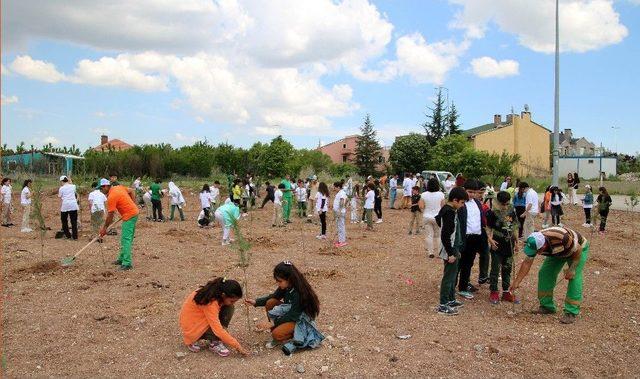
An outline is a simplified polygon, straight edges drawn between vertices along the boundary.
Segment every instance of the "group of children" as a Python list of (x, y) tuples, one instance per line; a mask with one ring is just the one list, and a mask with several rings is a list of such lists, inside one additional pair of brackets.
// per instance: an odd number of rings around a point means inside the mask
[[(593, 208), (596, 207), (597, 213), (600, 219), (599, 228), (599, 234), (603, 235), (605, 232), (607, 219), (612, 202), (611, 197), (605, 187), (598, 187), (598, 196), (594, 200), (594, 196), (591, 185), (584, 185), (585, 191), (584, 197), (581, 200), (585, 217), (585, 221), (581, 226), (589, 228), (593, 227)], [(561, 189), (557, 186), (548, 186), (545, 192), (544, 199), (541, 205), (541, 211), (544, 215), (542, 227), (545, 228), (549, 226), (562, 226), (561, 217), (564, 213), (562, 207), (565, 202), (565, 197)], [(577, 195), (573, 194), (574, 200), (577, 201)]]

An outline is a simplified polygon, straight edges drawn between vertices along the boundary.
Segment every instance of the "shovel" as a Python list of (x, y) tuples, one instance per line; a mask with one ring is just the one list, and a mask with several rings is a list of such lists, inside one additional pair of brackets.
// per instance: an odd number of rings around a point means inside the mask
[[(99, 239), (101, 239), (99, 235), (94, 238), (71, 257), (67, 257), (62, 259), (61, 264), (63, 266), (71, 266), (75, 261), (78, 256), (91, 245)], [(122, 220), (120, 219), (116, 220), (111, 226), (114, 226)]]

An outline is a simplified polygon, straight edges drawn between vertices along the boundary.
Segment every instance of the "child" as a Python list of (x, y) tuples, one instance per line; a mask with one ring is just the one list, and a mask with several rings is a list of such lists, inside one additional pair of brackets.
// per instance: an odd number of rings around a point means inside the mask
[(584, 214), (585, 212), (585, 222), (582, 226), (591, 228), (591, 211), (593, 207), (593, 195), (591, 187), (588, 183), (585, 187), (586, 192), (584, 198), (582, 199)]
[(361, 189), (360, 184), (355, 184), (354, 188), (350, 202), (351, 211), (350, 216), (350, 223), (354, 224), (355, 223), (359, 223), (358, 210), (358, 205), (361, 199)]
[(183, 208), (185, 204), (185, 200), (179, 188), (175, 183), (171, 181), (168, 184), (170, 200), (170, 221), (173, 221), (174, 216), (174, 212), (176, 208), (178, 209), (181, 221), (185, 221), (184, 213), (183, 212)]
[(541, 211), (544, 215), (543, 223), (541, 228), (545, 228), (549, 227), (549, 222), (551, 215), (551, 199), (552, 195), (551, 186), (548, 186), (545, 191), (544, 197), (541, 206)]
[(599, 194), (597, 198), (599, 217), (600, 215), (600, 222), (599, 233), (601, 236), (605, 234), (605, 229), (608, 215), (610, 207), (612, 203), (612, 200), (608, 193), (607, 189), (604, 187), (599, 187)]
[(268, 201), (274, 201), (274, 196), (276, 188), (268, 181), (265, 182), (266, 188), (266, 194), (264, 198), (262, 203), (261, 208), (265, 208), (264, 207)]
[[(258, 307), (264, 306), (267, 313), (268, 321), (259, 324), (258, 326), (264, 329), (271, 328), (272, 341), (266, 344), (266, 348), (272, 348), (293, 338), (296, 325), (306, 314), (308, 319), (313, 320), (319, 315), (319, 299), (301, 272), (289, 261), (284, 261), (275, 266), (273, 275), (278, 287), (274, 293), (254, 300), (246, 298), (245, 303)], [(284, 353), (289, 353), (283, 345)], [(323, 337), (319, 335), (320, 342)]]
[(280, 183), (275, 191), (273, 200), (274, 204), (274, 213), (273, 218), (272, 227), (284, 227), (283, 216), (283, 190), (286, 186), (284, 184)]
[(307, 197), (307, 190), (304, 185), (304, 183), (300, 178), (297, 183), (297, 187), (295, 191), (295, 194), (297, 202), (298, 217), (303, 218), (301, 217), (306, 217)]
[(217, 209), (217, 205), (220, 201), (220, 183), (217, 179), (216, 181), (214, 181), (213, 187), (210, 187), (211, 199), (211, 205), (210, 214), (214, 214), (215, 210)]
[(374, 182), (375, 189), (374, 190), (374, 211), (377, 217), (376, 223), (381, 223), (383, 222), (382, 213), (382, 203), (383, 189), (378, 179), (377, 178)]
[(238, 281), (217, 277), (190, 294), (183, 303), (179, 318), (180, 327), (182, 332), (184, 344), (194, 353), (201, 351), (202, 347), (198, 344), (198, 340), (209, 340), (208, 349), (222, 357), (226, 357), (231, 354), (225, 344), (233, 348), (246, 357), (250, 353), (239, 342), (226, 331), (229, 325), (234, 312), (234, 303), (242, 297), (242, 289)]
[(420, 204), (421, 195), (420, 197), (420, 187), (415, 185), (412, 189), (411, 202), (411, 217), (409, 225), (409, 229), (408, 234), (412, 236), (412, 230), (415, 224), (415, 232), (416, 236), (419, 232), (421, 211)]
[[(93, 182), (91, 187), (95, 189), (89, 194), (88, 199), (90, 207), (91, 217), (91, 223), (93, 235), (98, 235), (100, 227), (103, 225), (106, 210), (105, 206), (107, 201), (107, 197), (105, 195), (99, 188), (103, 185), (107, 185), (108, 181), (105, 179), (100, 179), (100, 182)], [(102, 242), (101, 237), (97, 242)]]
[(225, 204), (218, 208), (215, 213), (215, 217), (218, 222), (222, 228), (223, 232), (222, 241), (222, 246), (228, 245), (234, 241), (231, 237), (231, 227), (239, 220), (240, 216), (240, 210), (237, 204), (233, 203), (228, 198), (225, 202)]
[(203, 186), (201, 191), (199, 195), (203, 216), (202, 218), (198, 217), (198, 222), (201, 227), (208, 226), (210, 222), (210, 212), (211, 208), (212, 198), (209, 185), (205, 183)]
[(336, 220), (337, 228), (338, 239), (335, 243), (335, 247), (343, 247), (347, 245), (346, 238), (346, 229), (345, 222), (346, 214), (347, 196), (346, 192), (342, 187), (340, 182), (334, 182), (334, 190), (338, 191), (334, 198), (333, 203), (333, 208), (335, 220)]
[(502, 301), (513, 302), (515, 301), (514, 295), (509, 291), (512, 267), (513, 263), (513, 256), (517, 242), (517, 234), (516, 229), (518, 228), (517, 215), (513, 207), (510, 203), (511, 197), (507, 191), (501, 191), (496, 195), (497, 203), (495, 209), (487, 211), (487, 225), (486, 230), (488, 237), (488, 242), (491, 249), (490, 294), (490, 302), (493, 304), (498, 304), (500, 300), (500, 294), (498, 291), (498, 280), (500, 275), (502, 279)]
[(318, 214), (321, 224), (321, 233), (315, 238), (325, 240), (326, 238), (326, 213), (328, 210), (328, 199), (330, 195), (326, 183), (320, 182), (318, 187), (318, 191), (316, 195), (316, 213)]
[(436, 312), (446, 315), (458, 315), (457, 308), (463, 304), (455, 299), (455, 288), (457, 280), (458, 268), (458, 262), (460, 258), (464, 243), (461, 228), (462, 226), (458, 220), (457, 210), (464, 206), (468, 198), (467, 193), (463, 187), (453, 187), (449, 193), (448, 201), (441, 209), (436, 217), (436, 221), (441, 230), (441, 244), (440, 257), (444, 262), (444, 269), (440, 289), (440, 303)]
[(30, 188), (32, 183), (32, 179), (26, 179), (23, 183), (23, 188), (21, 192), (21, 205), (23, 208), (23, 216), (22, 221), (21, 232), (26, 233), (33, 231), (29, 226), (30, 213), (31, 207), (31, 193)]
[[(365, 197), (364, 209), (365, 213), (365, 218), (367, 226), (367, 230), (373, 230), (373, 213), (375, 198), (375, 185), (372, 181), (367, 184), (367, 191)], [(409, 180), (408, 178), (404, 180)]]
[(146, 219), (148, 220), (152, 220), (153, 218), (153, 211), (152, 194), (151, 190), (147, 190), (142, 196), (142, 199), (145, 205), (146, 210), (147, 214)]
[(232, 201), (238, 206), (240, 206), (241, 202), (242, 193), (242, 189), (240, 185), (241, 182), (240, 179), (235, 179), (233, 183), (232, 194)]
[(251, 186), (249, 182), (246, 178), (243, 182), (242, 193), (242, 208), (243, 216), (246, 216), (248, 212), (248, 208), (250, 201), (251, 195), (252, 189), (251, 191)]
[(152, 207), (153, 209), (152, 213), (153, 221), (161, 222), (165, 220), (162, 213), (162, 203), (161, 199), (164, 193), (163, 192), (160, 184), (162, 180), (158, 178), (150, 185)]
[(550, 204), (551, 202), (551, 211), (552, 225), (562, 227), (561, 219), (560, 219), (563, 214), (562, 205), (563, 197), (562, 192), (560, 188), (556, 186), (551, 188), (552, 194)]
[(2, 226), (9, 227), (15, 225), (11, 221), (12, 206), (11, 202), (12, 194), (12, 190), (11, 186), (12, 182), (10, 178), (3, 178), (1, 183), (2, 209)]
[(513, 205), (518, 216), (519, 228), (519, 238), (523, 238), (524, 224), (524, 218), (520, 217), (526, 212), (526, 194), (523, 187), (518, 186), (517, 187), (518, 189), (516, 193), (514, 189), (513, 201)]
[[(313, 175), (310, 182), (309, 186), (308, 207), (309, 205), (308, 217), (311, 218), (314, 212), (316, 204), (315, 203), (316, 196), (318, 192), (318, 188), (319, 184), (317, 180), (317, 176)], [(314, 219), (313, 218), (312, 222), (316, 223), (318, 222)]]

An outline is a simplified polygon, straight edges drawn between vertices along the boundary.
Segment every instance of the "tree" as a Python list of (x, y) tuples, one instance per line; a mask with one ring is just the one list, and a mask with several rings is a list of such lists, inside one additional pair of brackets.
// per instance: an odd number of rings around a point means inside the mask
[(263, 172), (269, 177), (283, 177), (287, 172), (287, 165), (294, 155), (294, 147), (280, 135), (271, 141), (263, 156), (263, 160), (261, 166), (261, 172)]
[(442, 95), (442, 89), (438, 87), (436, 98), (433, 103), (434, 107), (427, 108), (431, 111), (431, 115), (425, 114), (428, 119), (423, 125), (426, 135), (427, 141), (433, 146), (446, 135), (447, 125), (446, 127), (444, 118), (445, 104)]
[(452, 102), (451, 107), (448, 112), (446, 118), (446, 126), (448, 135), (461, 134), (461, 126), (458, 122), (459, 115), (456, 107), (454, 102)]
[(510, 154), (505, 151), (504, 150), (501, 154), (493, 153), (489, 155), (488, 164), (488, 170), (487, 174), (491, 176), (493, 180), (493, 183), (497, 183), (501, 182), (501, 179), (513, 175), (513, 168), (516, 163), (520, 161), (520, 156), (516, 154), (514, 155)]
[(397, 137), (394, 142), (391, 148), (389, 160), (395, 172), (420, 172), (428, 168), (427, 163), (429, 160), (429, 155), (430, 145), (423, 135), (416, 133), (410, 133), (409, 135)]
[(379, 160), (381, 147), (376, 137), (376, 132), (373, 127), (369, 113), (365, 117), (363, 124), (360, 128), (360, 134), (358, 137), (356, 147), (356, 157), (355, 164), (358, 168), (359, 174), (365, 176), (375, 173), (375, 167)]

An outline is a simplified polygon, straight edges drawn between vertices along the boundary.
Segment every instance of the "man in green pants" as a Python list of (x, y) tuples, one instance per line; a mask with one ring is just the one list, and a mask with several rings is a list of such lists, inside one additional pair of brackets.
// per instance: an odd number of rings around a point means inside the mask
[(280, 182), (286, 187), (282, 190), (283, 194), (283, 219), (285, 223), (291, 223), (290, 219), (290, 215), (293, 202), (293, 196), (290, 178), (290, 175), (286, 175), (285, 179)]
[(538, 276), (538, 295), (540, 306), (535, 313), (542, 314), (552, 314), (556, 312), (556, 307), (553, 297), (553, 293), (558, 275), (564, 266), (569, 265), (564, 274), (565, 279), (569, 281), (564, 306), (564, 315), (560, 321), (565, 324), (573, 323), (580, 311), (580, 306), (583, 298), (582, 294), (583, 282), (583, 268), (588, 257), (589, 243), (580, 233), (564, 227), (552, 227), (530, 234), (525, 243), (524, 252), (527, 257), (523, 262), (513, 283), (510, 290), (512, 291), (518, 288), (522, 280), (527, 276), (536, 255), (542, 255), (546, 257), (540, 268)]
[(113, 263), (120, 266), (120, 270), (129, 270), (133, 268), (132, 261), (132, 248), (135, 232), (135, 228), (139, 211), (135, 203), (135, 194), (132, 189), (120, 185), (112, 187), (109, 181), (105, 179), (100, 179), (100, 185), (101, 191), (107, 195), (107, 216), (104, 224), (100, 231), (100, 237), (104, 237), (107, 233), (107, 229), (113, 221), (116, 209), (120, 215), (123, 222), (121, 229), (121, 245), (119, 258)]

